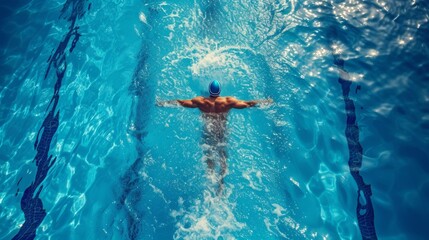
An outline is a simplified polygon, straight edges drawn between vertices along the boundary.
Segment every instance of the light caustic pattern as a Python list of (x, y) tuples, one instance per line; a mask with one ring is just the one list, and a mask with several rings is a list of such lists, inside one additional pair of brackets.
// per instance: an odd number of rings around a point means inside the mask
[[(39, 196), (47, 214), (36, 233), (36, 239), (77, 239), (85, 236), (89, 239), (358, 239), (362, 237), (356, 215), (357, 187), (348, 167), (349, 152), (346, 136), (346, 115), (338, 70), (333, 56), (343, 58), (351, 85), (349, 97), (354, 103), (363, 155), (360, 173), (371, 186), (378, 238), (399, 238), (422, 239), (428, 234), (423, 220), (429, 213), (423, 206), (428, 187), (427, 149), (429, 119), (427, 115), (428, 87), (426, 83), (429, 51), (424, 39), (428, 28), (427, 5), (422, 0), (401, 3), (384, 1), (367, 2), (357, 1), (237, 1), (215, 0), (185, 1), (117, 1), (103, 2), (94, 0), (84, 17), (79, 22), (81, 36), (72, 53), (67, 56), (67, 66), (57, 108), (61, 110), (58, 129), (51, 143), (50, 153), (58, 159), (48, 173)], [(3, 53), (7, 57), (1, 91), (0, 148), (0, 178), (5, 187), (0, 190), (0, 239), (10, 239), (17, 234), (25, 220), (19, 203), (24, 191), (34, 180), (36, 173), (33, 145), (51, 99), (55, 78), (44, 79), (46, 61), (68, 31), (67, 19), (57, 19), (64, 2), (33, 1), (17, 9), (3, 29), (16, 29)], [(274, 105), (230, 111), (225, 130), (226, 142), (210, 144), (204, 139), (205, 121), (197, 109), (155, 107), (155, 100), (185, 99), (207, 94), (208, 82), (217, 79), (222, 84), (222, 94), (248, 100), (272, 97)], [(207, 152), (226, 151), (226, 174), (222, 194), (216, 194), (222, 166), (221, 156), (214, 154), (215, 170), (211, 172), (207, 164)]]

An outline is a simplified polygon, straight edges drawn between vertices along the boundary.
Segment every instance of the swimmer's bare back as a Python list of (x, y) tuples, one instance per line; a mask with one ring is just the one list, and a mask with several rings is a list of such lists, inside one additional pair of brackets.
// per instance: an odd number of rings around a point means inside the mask
[(174, 100), (161, 102), (157, 102), (157, 106), (171, 106), (171, 104), (178, 103), (183, 107), (192, 108), (199, 108), (202, 112), (207, 113), (224, 113), (228, 112), (231, 108), (241, 109), (251, 107), (261, 103), (272, 103), (272, 99), (260, 100), (255, 100), (247, 101), (239, 100), (233, 97), (203, 97), (199, 96), (192, 99), (186, 100)]

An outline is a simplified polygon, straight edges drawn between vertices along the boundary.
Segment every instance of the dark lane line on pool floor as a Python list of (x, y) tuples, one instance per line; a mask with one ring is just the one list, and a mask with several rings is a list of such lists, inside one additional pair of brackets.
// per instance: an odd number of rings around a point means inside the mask
[[(373, 240), (377, 239), (376, 231), (374, 223), (374, 211), (371, 199), (372, 193), (370, 184), (365, 184), (362, 176), (360, 174), (360, 169), (362, 165), (363, 148), (360, 143), (359, 136), (359, 128), (356, 119), (355, 105), (354, 101), (349, 98), (352, 82), (348, 73), (344, 68), (344, 60), (339, 55), (334, 53), (331, 49), (334, 59), (334, 64), (337, 68), (339, 72), (339, 77), (338, 81), (342, 89), (342, 97), (345, 105), (346, 119), (346, 125), (345, 134), (347, 141), (349, 152), (349, 158), (348, 163), (350, 172), (358, 187), (358, 191), (356, 213), (359, 227), (363, 239), (367, 240), (371, 239)], [(330, 29), (332, 35), (327, 37), (331, 47), (333, 38), (337, 38), (337, 33), (335, 29)], [(360, 89), (359, 85), (356, 90)]]
[[(66, 51), (70, 41), (72, 42), (68, 52), (72, 53), (81, 35), (78, 31), (80, 26), (76, 26), (77, 20), (82, 18), (91, 4), (85, 7), (87, 0), (67, 0), (64, 5), (61, 11), (60, 18), (66, 19), (70, 24), (68, 33), (65, 35), (55, 51), (48, 59), (48, 66), (44, 78), (46, 80), (52, 67), (56, 70), (56, 75), (57, 79), (54, 88), (54, 93), (48, 106), (47, 110), (51, 107), (38, 132), (34, 146), (37, 151), (35, 158), (37, 169), (35, 178), (31, 185), (27, 187), (21, 199), (21, 208), (25, 217), (25, 221), (18, 232), (13, 238), (13, 240), (30, 239), (34, 239), (38, 228), (46, 216), (46, 211), (43, 207), (43, 202), (39, 196), (43, 188), (42, 182), (44, 181), (50, 169), (56, 163), (56, 158), (49, 154), (51, 142), (56, 131), (59, 125), (59, 109), (57, 112), (57, 107), (60, 97), (59, 92), (62, 85), (62, 81), (65, 75), (67, 67), (66, 56)], [(70, 16), (64, 16), (65, 12), (70, 12)], [(42, 130), (41, 139), (39, 136)]]
[[(345, 133), (347, 140), (349, 151), (349, 158), (348, 163), (350, 172), (358, 187), (358, 192), (356, 214), (357, 214), (358, 222), (362, 237), (362, 239), (377, 239), (374, 223), (374, 212), (371, 197), (372, 193), (371, 186), (365, 183), (359, 171), (362, 165), (362, 160), (363, 150), (359, 140), (359, 128), (356, 119), (355, 106), (353, 101), (349, 97), (350, 88), (352, 83), (349, 79), (349, 74), (344, 69), (344, 60), (334, 55), (334, 64), (338, 67), (340, 74), (338, 81), (341, 85), (342, 89), (342, 94), (345, 105), (347, 120)], [(364, 201), (361, 203), (360, 198)]]

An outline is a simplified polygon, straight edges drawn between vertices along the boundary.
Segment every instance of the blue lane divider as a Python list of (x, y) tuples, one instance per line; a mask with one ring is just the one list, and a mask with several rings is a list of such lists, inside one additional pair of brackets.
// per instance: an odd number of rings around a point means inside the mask
[[(57, 107), (60, 97), (59, 93), (67, 67), (66, 56), (66, 51), (70, 41), (72, 40), (69, 52), (71, 53), (75, 47), (81, 35), (78, 33), (79, 27), (75, 25), (77, 20), (83, 17), (87, 9), (89, 10), (91, 3), (85, 9), (86, 0), (67, 0), (62, 9), (60, 16), (67, 20), (70, 24), (68, 33), (64, 36), (53, 55), (48, 58), (48, 67), (44, 79), (46, 79), (52, 67), (55, 69), (57, 79), (54, 88), (54, 93), (48, 106), (47, 110), (50, 109), (39, 130), (37, 136), (34, 146), (37, 151), (37, 153), (34, 159), (36, 163), (37, 170), (35, 178), (31, 185), (27, 187), (21, 200), (21, 208), (25, 217), (25, 221), (17, 234), (13, 238), (13, 240), (32, 239), (36, 238), (36, 231), (42, 222), (46, 215), (46, 211), (43, 207), (43, 203), (39, 196), (43, 188), (42, 184), (47, 175), (49, 170), (56, 163), (56, 158), (49, 154), (50, 147), (52, 139), (59, 125), (59, 109), (57, 112)], [(71, 14), (68, 16), (63, 16), (67, 13)]]

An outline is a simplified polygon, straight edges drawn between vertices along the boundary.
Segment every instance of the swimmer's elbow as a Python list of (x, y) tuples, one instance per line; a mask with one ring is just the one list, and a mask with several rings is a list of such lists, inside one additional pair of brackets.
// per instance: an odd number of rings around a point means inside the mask
[(255, 104), (256, 106), (256, 102), (254, 101), (238, 101), (240, 102), (236, 102), (233, 107), (237, 109), (242, 109), (254, 106)]

